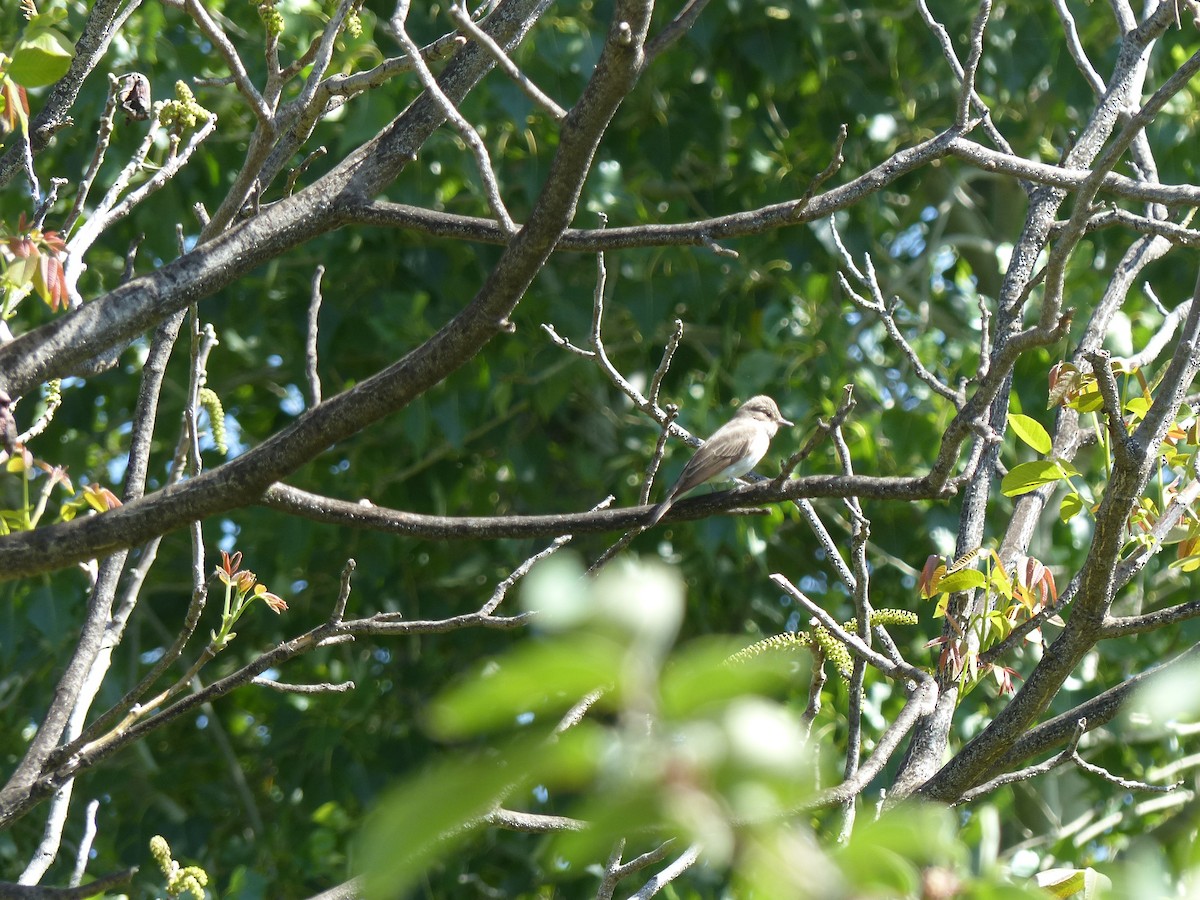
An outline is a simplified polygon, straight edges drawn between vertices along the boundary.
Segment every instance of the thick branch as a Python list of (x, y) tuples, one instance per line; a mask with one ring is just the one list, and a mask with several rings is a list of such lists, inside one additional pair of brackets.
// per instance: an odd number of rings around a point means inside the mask
[[(643, 521), (650, 508), (642, 506), (580, 513), (519, 516), (443, 517), (395, 510), (314, 495), (279, 483), (258, 489), (238, 475), (239, 461), (248, 460), (251, 473), (284, 465), (288, 434), (300, 441), (306, 432), (292, 428), (233, 462), (106, 513), (0, 538), (0, 581), (54, 570), (122, 546), (130, 546), (218, 512), (259, 503), (321, 522), (433, 539), (491, 539), (513, 537), (553, 537), (569, 533), (597, 533), (631, 528)], [(807, 498), (858, 496), (863, 498), (900, 500), (943, 499), (953, 495), (954, 489), (922, 478), (816, 475), (791, 479), (780, 487), (767, 480), (746, 487), (683, 500), (672, 508), (668, 516), (677, 521), (702, 519), (717, 513), (766, 503)]]

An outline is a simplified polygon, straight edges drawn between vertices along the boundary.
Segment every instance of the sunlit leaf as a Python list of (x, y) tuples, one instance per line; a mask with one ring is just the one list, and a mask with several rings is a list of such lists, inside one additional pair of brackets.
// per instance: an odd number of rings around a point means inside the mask
[(1090, 867), (1083, 869), (1053, 868), (1037, 873), (1034, 879), (1037, 885), (1049, 893), (1051, 897), (1064, 898), (1078, 897), (1085, 900), (1101, 896), (1111, 887), (1111, 880)]
[(1038, 421), (1029, 416), (1017, 413), (1009, 413), (1008, 420), (1010, 425), (1017, 436), (1036, 451), (1042, 454), (1048, 454), (1052, 448), (1052, 441), (1045, 429)]
[(1060, 505), (1059, 516), (1060, 520), (1065, 523), (1083, 510), (1084, 506), (1081, 496), (1073, 492), (1065, 495)]
[(65, 37), (53, 30), (46, 30), (31, 37), (26, 37), (13, 52), (8, 74), (15, 82), (26, 87), (40, 87), (54, 83), (67, 73), (73, 57), (73, 49)]
[(946, 576), (937, 585), (938, 593), (953, 593), (981, 588), (987, 583), (985, 573), (972, 569), (965, 569)]
[(1144, 418), (1151, 405), (1151, 400), (1144, 397), (1134, 397), (1125, 404), (1125, 409), (1133, 415), (1135, 420), (1139, 421)]
[(1020, 464), (1011, 469), (1002, 479), (1001, 490), (1004, 495), (1011, 497), (1028, 493), (1044, 485), (1061, 480), (1063, 474), (1056, 462), (1052, 460), (1038, 460)]

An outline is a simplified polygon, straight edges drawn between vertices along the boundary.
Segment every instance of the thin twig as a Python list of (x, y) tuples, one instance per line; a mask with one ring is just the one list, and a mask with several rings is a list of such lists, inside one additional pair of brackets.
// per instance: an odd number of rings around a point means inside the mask
[(809, 682), (807, 703), (804, 711), (801, 716), (801, 724), (805, 740), (810, 739), (812, 726), (821, 709), (821, 694), (827, 682), (827, 674), (825, 668), (825, 656), (819, 645), (814, 642), (811, 648), (813, 659)]
[(513, 235), (518, 230), (503, 202), (494, 170), (488, 152), (475, 128), (466, 120), (442, 90), (425, 61), (421, 57), (420, 48), (404, 29), (411, 0), (399, 0), (394, 14), (390, 21), (396, 37), (412, 61), (416, 72), (424, 87), (466, 143), (475, 157), (489, 206), (506, 234)]
[(958, 802), (968, 803), (1005, 785), (1028, 780), (1046, 773), (1072, 760), (1077, 750), (1078, 744), (1086, 728), (1087, 719), (1080, 719), (1065, 748), (1061, 752), (1039, 764), (1016, 771), (1003, 774), (965, 792)]
[(214, 45), (226, 62), (234, 82), (262, 126), (270, 127), (272, 119), (272, 112), (252, 82), (244, 65), (232, 43), (222, 29), (210, 15), (200, 0), (184, 0), (184, 8)]
[(828, 422), (818, 420), (818, 427), (802, 447), (784, 461), (779, 474), (772, 482), (774, 486), (780, 486), (789, 479), (795, 469), (812, 454), (821, 441), (841, 425), (849, 414), (856, 406), (856, 402), (853, 398), (854, 385), (845, 385), (839, 407)]
[(46, 385), (46, 405), (43, 411), (27, 430), (17, 436), (16, 443), (25, 444), (33, 438), (39, 435), (49, 426), (58, 410), (62, 405), (61, 380), (56, 379)]
[(1165, 785), (1154, 785), (1143, 781), (1123, 778), (1110, 773), (1107, 769), (1085, 761), (1076, 750), (1072, 753), (1072, 760), (1078, 768), (1101, 778), (1109, 783), (1126, 790), (1133, 790), (1160, 793), (1169, 793), (1174, 791), (1182, 785), (1183, 781), (1178, 781)]
[(96, 820), (100, 801), (93, 799), (87, 805), (85, 809), (85, 820), (83, 833), (76, 854), (75, 867), (69, 882), (69, 887), (76, 887), (81, 884), (90, 855), (91, 849), (97, 834), (97, 824)]
[(341, 573), (339, 591), (329, 621), (334, 624), (340, 623), (344, 617), (351, 591), (351, 580), (357, 565), (356, 560), (349, 557)]
[(285, 195), (291, 196), (294, 190), (297, 181), (302, 174), (316, 161), (324, 157), (327, 153), (327, 148), (323, 145), (318, 147), (310, 153), (295, 167), (289, 171), (286, 183)]
[(183, 148), (171, 153), (150, 178), (122, 198), (122, 194), (135, 174), (145, 166), (146, 156), (154, 144), (157, 129), (152, 129), (131, 159), (114, 180), (101, 202), (68, 243), (69, 255), (64, 268), (67, 287), (73, 303), (82, 302), (78, 294), (77, 283), (82, 271), (82, 258), (102, 232), (126, 216), (142, 201), (165, 186), (188, 162), (199, 146), (215, 131), (217, 120), (215, 114), (211, 116), (192, 134)]
[[(951, 37), (945, 27), (934, 18), (927, 5), (927, 0), (918, 0), (918, 9), (923, 20), (934, 34), (953, 73), (960, 81), (964, 83), (964, 70), (957, 57)], [(982, 116), (983, 126), (988, 137), (1003, 153), (1012, 155), (1014, 150), (992, 122), (990, 110), (976, 90), (972, 86), (970, 93), (972, 107)], [(982, 41), (982, 33), (978, 37)]]
[(538, 88), (516, 65), (496, 42), (473, 21), (464, 6), (452, 1), (448, 10), (451, 17), (461, 30), (486, 49), (499, 66), (520, 88), (534, 103), (545, 111), (556, 121), (561, 121), (566, 118), (567, 112), (552, 99)]
[(57, 200), (59, 189), (69, 183), (67, 179), (59, 177), (51, 177), (51, 186), (45, 197), (35, 210), (32, 220), (32, 228), (38, 230), (42, 229), (47, 215), (53, 205)]
[(649, 497), (660, 466), (665, 455), (666, 446), (670, 431), (670, 426), (678, 415), (680, 409), (672, 403), (664, 407), (667, 414), (667, 419), (663, 424), (650, 461), (647, 466), (642, 488), (639, 497), (639, 505), (644, 506), (649, 503)]
[(654, 876), (639, 890), (630, 896), (630, 900), (647, 900), (656, 895), (672, 881), (693, 866), (699, 859), (701, 847), (697, 843), (689, 847), (672, 863)]
[(540, 814), (511, 810), (498, 806), (482, 818), (481, 823), (513, 831), (534, 834), (580, 831), (588, 827), (588, 823), (581, 820), (563, 816)]
[[(518, 566), (502, 581), (498, 584), (490, 599), (481, 608), (481, 612), (488, 615), (494, 613), (514, 584), (528, 573), (537, 562), (550, 556), (557, 552), (569, 543), (574, 537), (570, 534), (564, 534), (554, 539), (549, 546), (528, 558)], [(595, 510), (607, 508), (615, 498), (610, 495), (591, 509)]]
[(120, 86), (117, 76), (110, 74), (108, 99), (99, 120), (96, 142), (91, 159), (77, 189), (74, 204), (63, 224), (63, 233), (69, 235), (83, 211), (94, 180), (99, 171), (110, 142)]
[(356, 686), (354, 682), (300, 684), (284, 683), (261, 675), (253, 678), (252, 683), (261, 686), (267, 687), (282, 693), (297, 694), (346, 693), (354, 690)]
[(578, 724), (584, 717), (590, 709), (594, 705), (604, 696), (605, 689), (597, 689), (590, 692), (573, 705), (562, 717), (554, 729), (555, 734), (561, 734)]
[(99, 877), (84, 885), (63, 888), (16, 884), (8, 882), (0, 882), (0, 896), (10, 900), (88, 900), (104, 894), (109, 891), (129, 884), (138, 871), (137, 866), (131, 868)]
[(978, 96), (974, 85), (976, 72), (982, 56), (984, 31), (991, 12), (991, 0), (981, 0), (979, 10), (972, 24), (969, 55), (961, 77), (962, 82), (956, 118), (956, 126), (963, 129), (967, 127), (974, 98)]
[(616, 844), (606, 863), (600, 886), (597, 888), (596, 900), (611, 900), (618, 883), (626, 877), (652, 865), (656, 865), (667, 858), (676, 844), (674, 839), (668, 840), (654, 849), (640, 855), (625, 863), (620, 862), (625, 846), (625, 839), (619, 839)]
[(839, 128), (830, 161), (824, 169), (811, 179), (800, 198), (793, 213), (793, 218), (798, 218), (804, 214), (812, 198), (820, 187), (839, 171), (845, 160), (843, 150), (848, 134), (848, 127), (844, 122)]
[(776, 573), (768, 577), (802, 606), (839, 641), (844, 644), (851, 654), (862, 659), (888, 677), (910, 679), (919, 683), (932, 683), (931, 676), (923, 670), (906, 662), (896, 663), (875, 651), (856, 635), (846, 631), (830, 614), (804, 594), (783, 575)]
[(665, 346), (661, 360), (650, 378), (647, 394), (647, 398), (650, 403), (658, 405), (660, 397), (661, 385), (669, 369), (684, 334), (684, 324), (682, 320), (677, 318), (674, 322), (673, 331)]
[(1099, 98), (1107, 91), (1102, 78), (1092, 65), (1082, 45), (1077, 27), (1073, 16), (1064, 0), (1052, 0), (1063, 27), (1068, 50), (1076, 64), (1078, 69), (1090, 86), (1095, 97)]
[(1110, 354), (1103, 350), (1094, 350), (1085, 354), (1085, 358), (1091, 363), (1104, 409), (1110, 445), (1115, 460), (1120, 464), (1129, 465), (1135, 463), (1135, 451), (1130, 445), (1130, 439), (1125, 430), (1118, 388), (1112, 368)]
[(857, 282), (870, 293), (871, 299), (862, 296), (852, 288), (844, 274), (838, 271), (838, 279), (844, 293), (859, 307), (878, 316), (884, 325), (888, 335), (908, 360), (918, 377), (933, 390), (960, 409), (966, 399), (961, 390), (957, 391), (945, 384), (924, 366), (915, 350), (902, 333), (895, 319), (894, 310), (900, 300), (894, 297), (892, 307), (885, 302), (872, 259), (869, 254), (864, 255), (864, 269), (860, 270), (854, 263), (840, 238), (835, 220), (831, 217), (830, 225), (835, 237), (835, 246), (841, 255), (843, 264), (851, 273)]
[(324, 265), (318, 265), (314, 271), (311, 282), (311, 292), (308, 310), (305, 357), (306, 361), (306, 372), (309, 388), (309, 408), (319, 406), (322, 400), (322, 390), (318, 367), (318, 354), (317, 345), (318, 341), (319, 313), (322, 302), (322, 279), (326, 270)]

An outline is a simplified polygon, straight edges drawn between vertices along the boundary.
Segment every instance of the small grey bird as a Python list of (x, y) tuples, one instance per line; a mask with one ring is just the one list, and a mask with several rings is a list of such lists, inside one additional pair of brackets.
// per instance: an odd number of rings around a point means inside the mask
[(750, 472), (766, 454), (771, 440), (781, 425), (792, 426), (794, 423), (783, 418), (777, 405), (770, 397), (760, 395), (751, 398), (742, 405), (729, 422), (719, 428), (695, 453), (685, 466), (679, 478), (651, 513), (644, 527), (649, 528), (656, 524), (670, 508), (676, 499), (696, 487), (712, 479), (733, 480)]

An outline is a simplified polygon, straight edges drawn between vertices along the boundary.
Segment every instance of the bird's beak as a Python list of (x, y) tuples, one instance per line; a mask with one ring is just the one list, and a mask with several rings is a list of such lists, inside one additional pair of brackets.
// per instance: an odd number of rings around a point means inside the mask
[(794, 426), (795, 423), (791, 421), (785, 419), (781, 416), (778, 420), (778, 424), (783, 425), (790, 426)]

